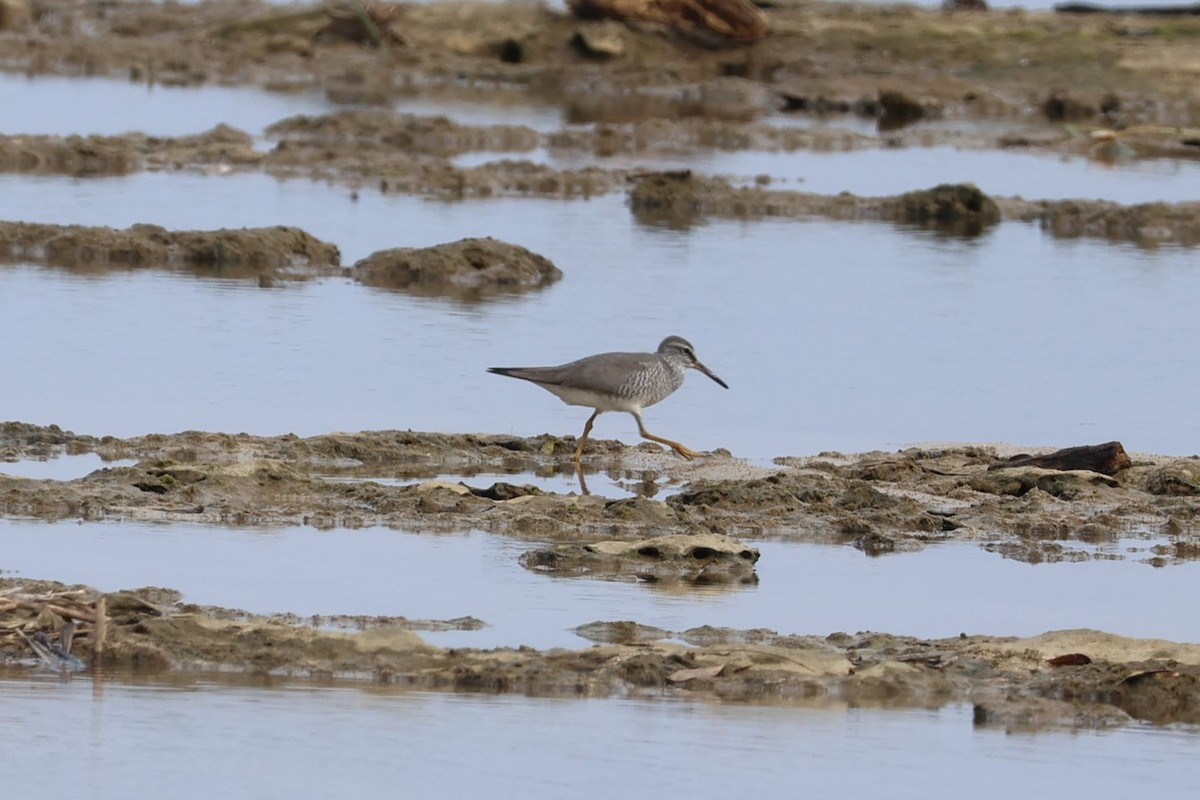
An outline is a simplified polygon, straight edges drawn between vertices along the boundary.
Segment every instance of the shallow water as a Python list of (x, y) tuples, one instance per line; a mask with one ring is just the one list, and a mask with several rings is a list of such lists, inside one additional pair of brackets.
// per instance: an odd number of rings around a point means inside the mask
[(300, 114), (327, 114), (341, 107), (330, 102), (320, 90), (295, 93), (267, 92), (255, 88), (214, 86), (174, 87), (103, 78), (81, 78), (57, 76), (34, 76), (0, 73), (0, 108), (20, 109), (20, 116), (5, 115), (1, 134), (108, 135), (138, 132), (159, 136), (182, 136), (204, 132), (223, 122), (259, 136), (265, 127), (285, 117)]
[(95, 452), (75, 455), (64, 455), (47, 459), (23, 459), (13, 462), (0, 461), (0, 473), (11, 476), (40, 480), (47, 479), (67, 481), (83, 477), (98, 469), (133, 465), (138, 462), (131, 460), (103, 461)]
[(376, 688), (321, 688), (285, 684), (270, 688), (184, 677), (163, 681), (97, 684), (85, 678), (0, 679), (0, 701), (6, 709), (7, 756), (20, 766), (5, 778), (11, 796), (68, 795), (86, 786), (88, 796), (102, 800), (170, 794), (172, 798), (250, 797), (324, 798), (344, 795), (349, 788), (368, 796), (387, 795), (402, 787), (405, 798), (477, 796), (482, 788), (494, 798), (730, 797), (750, 787), (773, 796), (791, 796), (800, 785), (816, 796), (924, 798), (935, 795), (992, 798), (1082, 795), (1098, 799), (1141, 795), (1184, 798), (1200, 789), (1193, 763), (1196, 738), (1185, 732), (1139, 726), (1108, 733), (1051, 733), (1032, 736), (972, 729), (970, 707), (895, 711), (833, 708), (763, 708), (668, 701), (572, 700), (437, 694)]
[[(122, 179), (0, 178), (0, 218), (124, 226), (140, 221), (187, 229), (293, 224), (340, 245), (345, 264), (378, 249), (489, 235), (521, 244), (559, 264), (565, 279), (540, 293), (474, 304), (364, 288), (342, 277), (266, 291), (242, 282), (143, 270), (89, 275), (33, 266), (0, 266), (0, 339), (21, 344), (5, 353), (6, 381), (22, 390), (6, 396), (0, 416), (96, 434), (130, 435), (191, 429), (310, 435), (340, 430), (386, 429), (579, 435), (587, 413), (529, 385), (485, 373), (486, 367), (561, 363), (595, 351), (651, 349), (670, 332), (689, 337), (704, 362), (731, 385), (728, 392), (699, 375), (646, 416), (648, 429), (697, 449), (728, 448), (734, 455), (756, 460), (834, 450), (890, 449), (928, 440), (998, 441), (1063, 446), (1121, 440), (1128, 450), (1185, 455), (1200, 452), (1200, 424), (1191, 401), (1200, 391), (1194, 344), (1200, 337), (1193, 299), (1200, 294), (1194, 251), (1168, 247), (1150, 251), (1092, 240), (1058, 241), (1025, 224), (1005, 224), (977, 240), (949, 239), (878, 224), (813, 221), (716, 222), (681, 232), (640, 226), (616, 196), (587, 201), (515, 200), (445, 204), (365, 192), (353, 203), (342, 188), (249, 175), (224, 177), (147, 174)], [(600, 416), (594, 435), (636, 443), (636, 427), (627, 414)]]
[(440, 646), (490, 647), (528, 645), (540, 648), (586, 646), (572, 629), (587, 622), (629, 620), (677, 632), (703, 625), (771, 629), (784, 634), (819, 634), (871, 630), (933, 638), (970, 634), (1033, 635), (1049, 630), (1088, 627), (1125, 635), (1200, 642), (1200, 624), (1188, 604), (1164, 599), (1194, 597), (1200, 561), (1156, 569), (1140, 561), (1152, 556), (1147, 541), (1116, 542), (1099, 549), (1125, 559), (1032, 565), (1001, 558), (970, 544), (947, 544), (912, 553), (869, 558), (851, 547), (761, 542), (757, 586), (676, 587), (548, 576), (521, 568), (517, 557), (538, 545), (487, 534), (420, 534), (383, 529), (317, 531), (309, 528), (241, 529), (126, 523), (47, 523), (0, 520), (4, 569), (22, 577), (86, 583), (106, 590), (156, 585), (179, 589), (188, 602), (219, 605), (263, 613), (382, 615), (434, 620), (474, 616), (488, 623), (485, 629), (420, 634)]
[[(829, 194), (847, 191), (869, 196), (901, 193), (942, 183), (972, 182), (990, 194), (1025, 196), (1032, 199), (1103, 198), (1128, 203), (1192, 200), (1200, 177), (1200, 162), (1160, 159), (1109, 166), (1086, 158), (1027, 153), (1020, 150), (981, 150), (946, 147), (917, 147), (832, 153), (805, 151), (778, 153), (702, 149), (691, 153), (653, 151), (602, 159), (579, 152), (469, 153), (455, 161), (465, 167), (502, 158), (528, 159), (562, 168), (595, 165), (614, 167), (681, 168), (745, 178), (770, 175), (776, 187)], [(136, 130), (160, 136), (195, 134), (224, 122), (260, 137), (265, 127), (289, 115), (329, 113), (345, 106), (333, 103), (317, 90), (291, 94), (233, 87), (161, 87), (104, 78), (28, 77), (0, 73), (0, 108), (21, 108), (21, 118), (6, 120), (3, 134), (117, 134)], [(562, 110), (554, 106), (514, 103), (501, 92), (493, 103), (485, 96), (417, 95), (399, 99), (392, 105), (398, 111), (429, 116), (442, 115), (468, 125), (515, 124), (550, 133), (565, 127)], [(802, 114), (774, 116), (774, 123), (785, 126), (838, 127), (870, 132), (873, 123), (849, 116), (826, 119)], [(997, 135), (1008, 123), (965, 125)], [(950, 123), (932, 122), (924, 127), (947, 127)], [(119, 116), (107, 111), (119, 106)]]

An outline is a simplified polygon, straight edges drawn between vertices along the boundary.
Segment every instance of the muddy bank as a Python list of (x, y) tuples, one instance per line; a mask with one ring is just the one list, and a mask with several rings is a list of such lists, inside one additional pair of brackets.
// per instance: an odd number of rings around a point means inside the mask
[[(580, 650), (438, 648), (423, 642), (413, 630), (423, 625), (401, 618), (360, 619), (356, 630), (335, 630), (287, 616), (258, 616), (232, 610), (183, 604), (175, 591), (153, 588), (106, 593), (103, 637), (95, 624), (71, 624), (70, 653), (54, 656), (55, 641), (72, 611), (38, 599), (101, 596), (89, 587), (66, 587), (52, 582), (0, 579), (0, 614), (6, 630), (21, 632), (0, 639), (0, 661), (34, 665), (33, 648), (43, 653), (43, 660), (85, 669), (99, 640), (103, 651), (93, 669), (144, 674), (168, 671), (233, 671), (323, 680), (352, 679), (430, 689), (522, 693), (541, 696), (676, 696), (737, 702), (788, 704), (839, 703), (859, 706), (935, 708), (950, 702), (973, 702), (976, 724), (1027, 730), (1049, 727), (1110, 728), (1136, 721), (1200, 724), (1200, 645), (1124, 638), (1091, 630), (1057, 631), (1026, 639), (975, 635), (930, 641), (881, 633), (835, 634), (825, 637), (712, 628), (669, 632), (625, 622), (595, 622), (580, 628), (601, 644)], [(665, 642), (667, 635), (688, 643)]]
[[(0, 514), (43, 519), (125, 519), (247, 525), (310, 525), (318, 528), (384, 526), (415, 530), (485, 530), (534, 541), (585, 544), (606, 540), (630, 541), (675, 533), (717, 533), (745, 540), (767, 539), (844, 544), (874, 556), (951, 541), (972, 541), (1005, 557), (1034, 562), (1100, 558), (1094, 544), (1134, 539), (1153, 542), (1150, 564), (1165, 566), (1200, 557), (1194, 538), (1200, 526), (1195, 499), (1200, 495), (1200, 459), (1136, 455), (1129, 466), (1113, 474), (1009, 465), (1004, 453), (991, 446), (953, 446), (875, 453), (780, 457), (774, 467), (753, 467), (721, 451), (689, 463), (648, 442), (631, 448), (613, 440), (597, 440), (584, 459), (585, 471), (603, 470), (654, 487), (659, 479), (685, 483), (681, 490), (662, 501), (650, 496), (614, 499), (592, 494), (544, 492), (519, 481), (481, 484), (469, 477), (479, 472), (569, 471), (575, 437), (467, 435), (391, 431), (267, 437), (196, 432), (130, 438), (96, 437), (22, 423), (0, 423), (0, 463), (67, 453), (95, 453), (107, 460), (136, 459), (137, 465), (105, 468), (73, 481), (34, 480), (0, 474)], [(460, 482), (422, 480), (439, 475), (463, 475)], [(412, 480), (410, 485), (392, 485), (396, 478)]]
[(912, 98), (905, 104), (935, 115), (1047, 118), (1128, 127), (1137, 124), (1198, 125), (1200, 113), (1185, 65), (1193, 63), (1192, 41), (1200, 23), (1193, 19), (1135, 19), (1096, 14), (1084, 17), (1035, 12), (945, 14), (935, 9), (803, 2), (777, 4), (766, 10), (767, 36), (751, 44), (717, 48), (654, 25), (631, 26), (576, 19), (564, 11), (519, 4), (440, 3), (389, 7), (384, 46), (337, 29), (320, 6), (280, 9), (266, 3), (205, 3), (192, 5), (46, 6), (6, 35), (21, 46), (10, 48), (2, 66), (21, 73), (108, 75), (175, 85), (222, 83), (293, 89), (321, 88), (358, 101), (380, 102), (434, 86), (482, 82), (521, 89), (551, 102), (597, 105), (594, 99), (621, 94), (670, 95), (714, 79), (733, 76), (758, 83), (795, 108), (836, 113), (846, 109), (884, 113), (883, 93), (896, 92)]
[(263, 160), (264, 154), (256, 150), (249, 134), (227, 125), (220, 125), (210, 131), (182, 137), (155, 137), (140, 133), (106, 136), (96, 134), (63, 136), (43, 135), (0, 135), (0, 171), (39, 174), (62, 174), (80, 177), (106, 175), (123, 175), (145, 170), (196, 168), (215, 168), (220, 171), (253, 167)]

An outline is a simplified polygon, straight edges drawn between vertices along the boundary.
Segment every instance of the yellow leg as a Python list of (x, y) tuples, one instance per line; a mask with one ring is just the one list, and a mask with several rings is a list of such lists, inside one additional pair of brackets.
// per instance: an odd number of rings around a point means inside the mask
[(693, 459), (702, 455), (702, 453), (692, 450), (677, 442), (651, 434), (645, 428), (640, 415), (634, 414), (635, 418), (638, 422), (639, 432), (642, 437), (649, 440), (664, 444), (672, 448), (677, 454), (686, 459)]
[(579, 465), (585, 443), (592, 429), (594, 421), (600, 412), (597, 410), (588, 418), (582, 435), (579, 441), (572, 460)]

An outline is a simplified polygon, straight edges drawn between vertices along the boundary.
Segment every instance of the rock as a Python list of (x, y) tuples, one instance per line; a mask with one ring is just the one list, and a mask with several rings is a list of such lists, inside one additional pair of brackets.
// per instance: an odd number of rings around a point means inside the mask
[(422, 293), (473, 297), (491, 293), (512, 292), (541, 288), (562, 278), (562, 272), (549, 260), (520, 246), (507, 243), (487, 237), (466, 239), (425, 248), (397, 248), (375, 252), (354, 264), (353, 276), (367, 286), (416, 290)]
[(594, 58), (607, 59), (621, 56), (625, 53), (624, 26), (612, 21), (605, 21), (600, 23), (584, 26), (578, 29), (569, 40), (569, 44), (583, 55)]
[(1145, 487), (1151, 494), (1163, 496), (1193, 496), (1200, 495), (1200, 462), (1190, 463), (1181, 460), (1155, 469), (1145, 478)]
[(1054, 91), (1042, 102), (1042, 112), (1049, 121), (1076, 121), (1093, 118), (1098, 114), (1095, 106), (1077, 99), (1065, 93)]
[(971, 479), (969, 485), (977, 491), (991, 494), (1021, 496), (1036, 488), (1060, 499), (1074, 500), (1093, 495), (1099, 487), (1116, 487), (1120, 484), (1111, 477), (1085, 470), (1050, 470), (1034, 467), (993, 470)]
[(1001, 216), (999, 208), (993, 200), (972, 184), (941, 184), (930, 189), (906, 193), (885, 202), (884, 217), (903, 224), (910, 224), (963, 236), (974, 236), (1000, 221)]
[(880, 130), (885, 131), (894, 130), (926, 117), (928, 112), (925, 106), (918, 100), (905, 92), (897, 90), (883, 90), (879, 92), (878, 103), (881, 112), (878, 123)]

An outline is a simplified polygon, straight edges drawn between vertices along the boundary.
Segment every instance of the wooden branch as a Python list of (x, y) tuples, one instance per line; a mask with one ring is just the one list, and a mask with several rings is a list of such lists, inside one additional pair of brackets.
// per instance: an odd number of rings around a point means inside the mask
[(51, 612), (67, 619), (73, 619), (93, 623), (97, 622), (95, 614), (84, 609), (69, 608), (59, 605), (51, 603), (47, 603), (44, 607)]
[(1122, 470), (1131, 466), (1132, 462), (1119, 441), (1112, 441), (1104, 444), (1072, 447), (1059, 450), (1052, 453), (1039, 456), (1025, 454), (1014, 456), (1006, 460), (989, 466), (989, 471), (1014, 467), (1031, 466), (1055, 470), (1088, 470), (1111, 476)]

